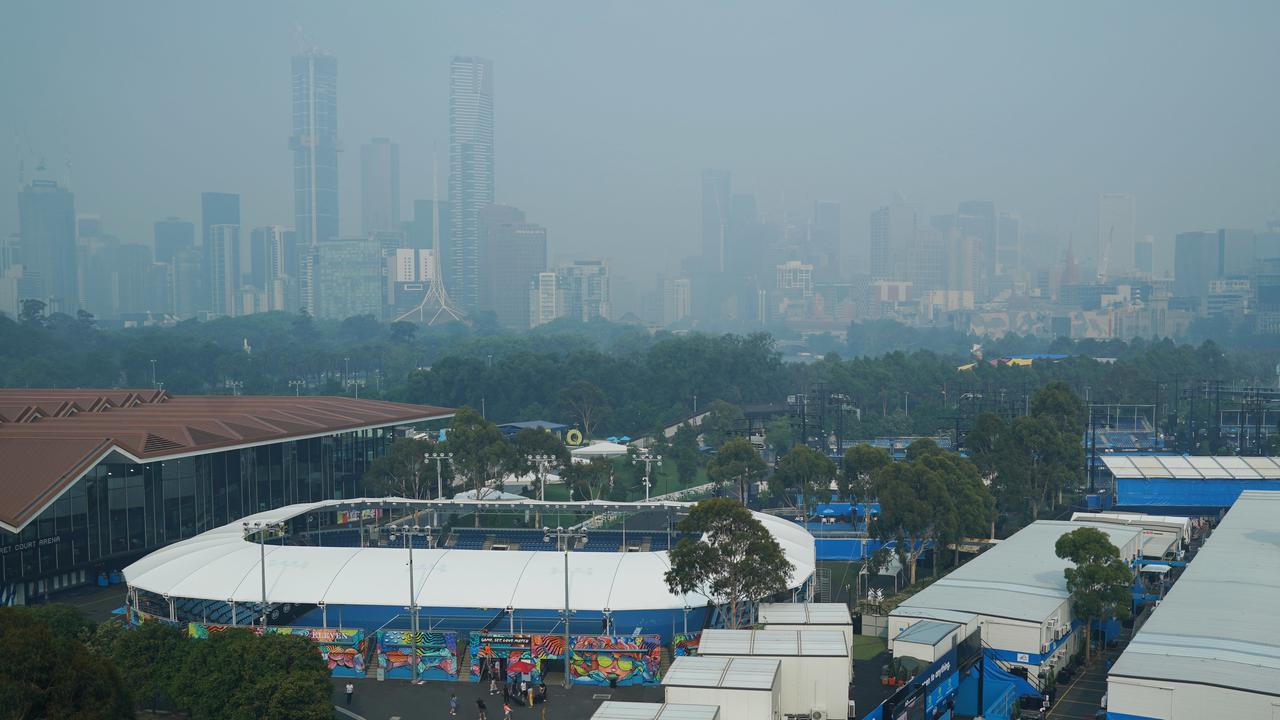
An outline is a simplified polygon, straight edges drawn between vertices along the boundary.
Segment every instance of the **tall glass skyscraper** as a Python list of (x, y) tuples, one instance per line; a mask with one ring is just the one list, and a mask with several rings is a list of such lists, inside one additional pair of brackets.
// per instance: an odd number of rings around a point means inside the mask
[[(312, 252), (318, 243), (339, 237), (338, 154), (340, 147), (337, 132), (337, 59), (330, 55), (313, 50), (294, 57), (292, 63), (292, 131), (290, 145), (294, 155), (295, 223), (298, 244), (303, 252)], [(314, 293), (303, 287), (303, 295), (309, 311), (314, 314)], [(301, 273), (304, 286), (309, 280), (309, 274)]]
[(450, 161), (449, 200), (453, 208), (452, 247), (446, 252), (449, 259), (446, 283), (450, 296), (464, 312), (475, 312), (479, 301), (480, 211), (494, 202), (494, 153), (493, 70), (491, 60), (475, 57), (454, 57), (451, 63), (450, 86)]

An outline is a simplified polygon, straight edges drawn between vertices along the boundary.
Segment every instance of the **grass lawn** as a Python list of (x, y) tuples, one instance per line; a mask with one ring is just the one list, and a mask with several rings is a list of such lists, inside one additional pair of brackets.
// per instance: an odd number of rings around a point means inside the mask
[(855, 660), (864, 661), (869, 660), (887, 648), (887, 644), (885, 640), (877, 637), (858, 635), (854, 635), (853, 640), (852, 656)]

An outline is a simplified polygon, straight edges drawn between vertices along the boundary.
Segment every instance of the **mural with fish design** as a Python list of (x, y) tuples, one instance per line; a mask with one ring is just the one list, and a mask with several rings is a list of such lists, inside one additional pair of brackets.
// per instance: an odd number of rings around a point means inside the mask
[(414, 662), (416, 662), (419, 680), (458, 680), (458, 640), (456, 632), (420, 632), (416, 634), (416, 644), (413, 632), (397, 630), (383, 630), (376, 633), (376, 648), (377, 666), (383, 669), (387, 678), (412, 679)]

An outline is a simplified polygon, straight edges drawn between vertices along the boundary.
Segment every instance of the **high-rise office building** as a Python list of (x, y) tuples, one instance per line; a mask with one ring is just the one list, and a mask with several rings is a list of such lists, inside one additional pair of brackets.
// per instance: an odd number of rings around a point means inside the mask
[(1103, 279), (1124, 277), (1135, 269), (1136, 219), (1136, 204), (1134, 196), (1129, 194), (1106, 193), (1099, 196), (1098, 215), (1097, 253), (1096, 258), (1099, 277)]
[(449, 200), (453, 209), (452, 246), (446, 254), (449, 258), (446, 285), (450, 296), (464, 312), (473, 312), (478, 306), (480, 293), (479, 276), (480, 210), (494, 203), (494, 140), (493, 69), (491, 61), (482, 58), (455, 56), (451, 61), (450, 84), (450, 155)]
[(563, 296), (559, 300), (563, 316), (586, 322), (599, 318), (610, 319), (611, 311), (611, 298), (608, 265), (602, 260), (577, 260), (562, 266), (557, 271), (558, 292)]
[(560, 293), (558, 273), (551, 271), (539, 273), (532, 282), (529, 292), (530, 300), (530, 315), (529, 326), (533, 328), (550, 322), (563, 315), (562, 299)]
[(691, 283), (688, 277), (679, 277), (663, 281), (662, 297), (663, 301), (663, 311), (662, 320), (663, 324), (668, 326), (681, 321), (688, 317), (692, 311)]
[(996, 275), (1005, 275), (1016, 272), (1021, 266), (1021, 221), (1019, 215), (1001, 212), (997, 217), (996, 252)]
[(816, 264), (815, 271), (818, 280), (824, 282), (834, 282), (841, 279), (841, 208), (839, 203), (818, 201), (814, 205), (814, 212), (811, 228), (810, 242)]
[(245, 283), (264, 295), (262, 303), (264, 310), (296, 310), (296, 289), (297, 257), (296, 238), (293, 230), (277, 225), (254, 228), (251, 232), (247, 255)]
[(501, 205), (491, 205), (480, 213), (480, 310), (494, 311), (501, 326), (519, 330), (527, 329), (530, 317), (529, 296), (525, 291), (538, 274), (546, 270), (547, 260), (547, 233), (544, 227), (525, 221), (525, 214), (517, 208)]
[(367, 235), (375, 231), (401, 231), (400, 206), (400, 177), (398, 144), (392, 142), (387, 138), (373, 138), (370, 143), (364, 144), (361, 149), (362, 232)]
[(1135, 271), (1140, 275), (1146, 278), (1152, 278), (1154, 269), (1154, 237), (1151, 235), (1146, 235), (1135, 241)]
[(709, 273), (723, 272), (726, 268), (726, 255), (731, 252), (728, 243), (731, 206), (731, 185), (729, 172), (721, 170), (705, 170), (702, 174), (702, 188), (701, 239), (703, 270)]
[(316, 49), (294, 57), (292, 61), (292, 132), (289, 145), (293, 152), (295, 229), (301, 250), (300, 263), (307, 272), (300, 272), (300, 283), (303, 287), (300, 300), (308, 311), (315, 315), (315, 290), (310, 285), (314, 274), (308, 258), (314, 259), (316, 244), (337, 237), (339, 233), (338, 153), (341, 148), (338, 136), (337, 59)]
[[(240, 196), (233, 193), (207, 192), (201, 194), (201, 238), (202, 248), (201, 259), (204, 266), (199, 274), (200, 281), (198, 287), (193, 289), (197, 311), (213, 311), (214, 290), (210, 284), (213, 271), (214, 257), (211, 252), (212, 244), (212, 228), (217, 225), (240, 226)], [(236, 268), (239, 267), (238, 244), (235, 250)]]
[(342, 238), (321, 242), (316, 249), (315, 283), (317, 294), (316, 302), (318, 318), (340, 320), (353, 316), (370, 315), (380, 319), (382, 313), (385, 262), (382, 250), (376, 241), (365, 238)]
[(1205, 297), (1208, 293), (1210, 282), (1220, 275), (1220, 255), (1218, 233), (1213, 231), (1195, 231), (1176, 234), (1175, 238), (1173, 295), (1180, 298)]
[(996, 213), (993, 202), (987, 201), (966, 201), (959, 204), (955, 219), (956, 227), (962, 235), (975, 238), (977, 242), (975, 247), (978, 272), (974, 290), (984, 296), (988, 293), (990, 279), (994, 277), (996, 265)]
[[(432, 214), (433, 200), (419, 199), (413, 202), (414, 218), (402, 223), (408, 247), (416, 249), (434, 249), (440, 246), (447, 248), (451, 246), (452, 230), (452, 205), (446, 201), (435, 202), (442, 242), (437, 244), (434, 228), (435, 219)], [(447, 254), (441, 257), (443, 271), (448, 277), (450, 259)]]
[(218, 224), (209, 227), (208, 244), (206, 250), (208, 285), (210, 292), (210, 312), (216, 316), (233, 316), (237, 314), (237, 301), (241, 285), (240, 227), (238, 225)]
[(910, 206), (899, 201), (872, 211), (870, 229), (871, 277), (875, 280), (906, 279), (911, 269), (911, 253), (917, 235), (917, 212)]
[(77, 250), (77, 227), (73, 193), (51, 180), (33, 180), (19, 193), (19, 241), (15, 260), (23, 266), (23, 275), (17, 286), (20, 299), (36, 299), (46, 303), (47, 311), (74, 314), (80, 307)]
[(1252, 230), (1242, 229), (1218, 229), (1220, 256), (1219, 274), (1223, 276), (1244, 276), (1249, 274), (1253, 268), (1256, 259), (1255, 254), (1255, 235)]
[(155, 262), (168, 264), (174, 257), (195, 246), (194, 223), (174, 217), (169, 217), (154, 223), (153, 247)]

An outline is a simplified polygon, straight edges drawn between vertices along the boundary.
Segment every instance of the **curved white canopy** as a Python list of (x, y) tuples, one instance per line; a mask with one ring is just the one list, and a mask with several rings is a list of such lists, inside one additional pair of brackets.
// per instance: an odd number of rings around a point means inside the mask
[[(358, 501), (326, 501), (295, 505), (253, 515), (159, 550), (124, 568), (125, 581), (132, 587), (171, 597), (243, 602), (261, 602), (263, 569), (259, 562), (265, 550), (266, 600), (271, 603), (406, 606), (409, 582), (408, 549), (261, 545), (244, 539), (241, 523), (276, 523), (325, 506), (362, 502)], [(493, 551), (434, 548), (413, 550), (415, 603), (423, 607), (558, 609), (564, 606), (564, 555), (555, 551)], [(663, 575), (670, 568), (666, 551), (649, 552), (574, 552), (569, 555), (570, 602), (577, 610), (636, 610), (675, 609), (706, 604), (702, 595), (676, 596), (668, 591)], [(794, 567), (789, 586), (796, 588), (812, 576), (815, 568), (814, 540), (807, 531), (783, 519), (758, 513), (754, 514), (775, 537)], [(391, 499), (397, 502), (438, 508), (448, 503)], [(386, 500), (369, 499), (372, 505)], [(633, 503), (638, 510), (647, 504)]]

